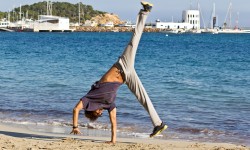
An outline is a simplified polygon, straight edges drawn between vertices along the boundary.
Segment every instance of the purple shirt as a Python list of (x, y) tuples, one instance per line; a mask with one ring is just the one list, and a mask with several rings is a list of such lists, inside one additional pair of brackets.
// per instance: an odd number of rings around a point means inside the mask
[(91, 90), (83, 97), (81, 99), (83, 103), (83, 109), (89, 111), (94, 111), (98, 109), (105, 109), (109, 111), (109, 112), (116, 108), (115, 101), (116, 96), (118, 88), (122, 85), (122, 83), (116, 82), (109, 82), (99, 83), (99, 81), (95, 82), (91, 87)]

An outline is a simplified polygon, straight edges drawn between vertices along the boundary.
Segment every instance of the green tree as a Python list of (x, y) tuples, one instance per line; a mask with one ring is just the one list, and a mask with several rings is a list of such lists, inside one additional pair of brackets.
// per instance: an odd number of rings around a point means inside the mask
[[(79, 3), (75, 4), (73, 4), (66, 2), (53, 2), (52, 8), (53, 8), (52, 14), (55, 16), (68, 17), (70, 20), (70, 22), (78, 22), (79, 14)], [(47, 2), (46, 1), (35, 3), (31, 5), (26, 5), (22, 6), (22, 11), (21, 13), (22, 17), (26, 17), (27, 14), (29, 18), (36, 20), (37, 20), (39, 15), (47, 15)], [(107, 12), (97, 11), (99, 10), (94, 10), (92, 6), (83, 4), (84, 3), (80, 3), (81, 13), (81, 21), (88, 20), (100, 14), (103, 14)], [(18, 7), (16, 8), (15, 8), (10, 12), (11, 14), (11, 21), (15, 20), (19, 20), (18, 19), (20, 15), (20, 8)], [(6, 12), (0, 12), (0, 18), (5, 18), (4, 16), (8, 15), (7, 14)]]
[(5, 12), (0, 12), (0, 19), (7, 18), (7, 13)]

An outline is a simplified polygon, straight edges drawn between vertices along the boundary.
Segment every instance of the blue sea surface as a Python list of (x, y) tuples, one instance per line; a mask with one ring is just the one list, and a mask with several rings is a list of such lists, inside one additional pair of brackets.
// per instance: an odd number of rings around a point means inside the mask
[[(160, 138), (167, 139), (179, 139), (212, 142), (226, 142), (249, 145), (250, 137), (250, 34), (224, 34), (212, 35), (198, 34), (166, 35), (162, 33), (144, 33), (139, 46), (136, 58), (135, 68), (151, 99), (160, 117), (169, 127)], [(28, 124), (57, 127), (63, 126), (67, 128), (64, 133), (70, 132), (72, 121), (72, 109), (82, 96), (88, 92), (92, 84), (100, 78), (116, 61), (123, 51), (130, 39), (132, 33), (10, 33), (0, 32), (0, 123)], [(151, 121), (147, 113), (128, 89), (125, 84), (119, 89), (116, 101), (118, 121), (118, 135), (137, 136), (150, 134), (153, 128)], [(108, 113), (107, 112), (93, 125), (81, 114), (79, 120), (81, 128), (92, 128), (100, 130), (110, 129)], [(48, 132), (57, 132), (53, 130)]]

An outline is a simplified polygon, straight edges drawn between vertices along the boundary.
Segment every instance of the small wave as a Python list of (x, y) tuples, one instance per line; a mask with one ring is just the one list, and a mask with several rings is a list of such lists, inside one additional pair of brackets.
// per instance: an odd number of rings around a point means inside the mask
[[(122, 134), (124, 134), (130, 137), (146, 138), (147, 138), (151, 137), (149, 135), (152, 133), (144, 133), (130, 132), (122, 132)], [(161, 134), (154, 136), (156, 137), (160, 138), (158, 137), (163, 137), (163, 135)]]
[(190, 128), (180, 128), (176, 130), (182, 133), (198, 134), (215, 135), (220, 135), (225, 134), (225, 132), (216, 130), (204, 129)]
[(176, 79), (170, 79), (167, 81), (163, 81), (164, 84), (168, 84), (177, 85), (189, 86), (194, 87), (200, 86), (203, 84), (199, 81), (197, 81), (189, 79), (180, 80)]
[(66, 87), (68, 85), (64, 84), (55, 83), (53, 84), (48, 84), (43, 87), (47, 87), (54, 88), (57, 87)]
[(225, 132), (216, 130), (204, 129), (200, 131), (202, 132), (201, 133), (212, 135), (222, 135), (223, 134), (224, 136)]
[(176, 130), (180, 132), (185, 132), (189, 133), (196, 134), (200, 133), (202, 131), (200, 129), (188, 128), (180, 128)]
[(14, 78), (2, 76), (0, 76), (0, 79), (3, 80), (13, 80)]
[(86, 127), (89, 129), (108, 129), (109, 128), (107, 124), (105, 125), (106, 124), (92, 123), (87, 123)]
[[(123, 132), (123, 134), (127, 134), (129, 136), (143, 138), (149, 138), (149, 134), (151, 133), (139, 133), (131, 132), (133, 133)], [(163, 136), (161, 135), (156, 135), (159, 136)]]
[(22, 125), (36, 125), (36, 123), (27, 121), (21, 121), (14, 119), (10, 119), (12, 120), (3, 120), (0, 122), (5, 123), (17, 124)]
[[(52, 115), (60, 116), (64, 116), (71, 115), (71, 112), (69, 112), (62, 110), (49, 109), (45, 110), (31, 109), (23, 109), (25, 108), (19, 109), (4, 109), (0, 108), (0, 113), (14, 115), (12, 116), (17, 116), (25, 118), (31, 118), (33, 116), (37, 117), (38, 116), (42, 117), (47, 116), (54, 116)], [(49, 114), (46, 112), (50, 112)]]

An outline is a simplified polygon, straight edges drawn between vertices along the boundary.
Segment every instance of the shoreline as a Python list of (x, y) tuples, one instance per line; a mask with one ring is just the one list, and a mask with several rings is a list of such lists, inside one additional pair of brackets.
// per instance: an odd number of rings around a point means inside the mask
[[(96, 26), (98, 27), (84, 26), (77, 27), (73, 26), (70, 26), (69, 30), (45, 30), (40, 32), (54, 32), (54, 33), (59, 32), (82, 32), (124, 32), (133, 32), (134, 28), (130, 27), (102, 27)], [(197, 32), (196, 30), (192, 30), (176, 29), (177, 30), (166, 29), (154, 28), (150, 26), (148, 26), (144, 28), (143, 32), (146, 33), (157, 33), (176, 34), (214, 34), (216, 33), (211, 32), (205, 33), (200, 33), (205, 30), (204, 29), (200, 29), (201, 32)], [(216, 34), (250, 34), (250, 30), (235, 30), (231, 29), (229, 30), (223, 30), (219, 31)], [(39, 32), (40, 31), (33, 31), (33, 29), (26, 29), (10, 28), (6, 28), (6, 30), (3, 30), (5, 28), (2, 28), (2, 31), (0, 28), (0, 32)], [(174, 32), (177, 31), (179, 32)]]
[[(131, 32), (135, 29), (131, 27), (72, 27), (70, 28), (74, 30), (74, 32)], [(149, 28), (145, 27), (143, 32), (160, 32), (160, 29), (148, 27)]]
[(82, 149), (97, 150), (101, 148), (104, 149), (126, 149), (130, 150), (149, 149), (169, 149), (176, 150), (180, 149), (193, 150), (203, 149), (222, 150), (226, 149), (235, 150), (250, 150), (250, 147), (245, 146), (226, 143), (222, 143), (190, 142), (183, 140), (166, 140), (150, 138), (117, 138), (117, 144), (113, 145), (106, 144), (105, 141), (109, 141), (111, 137), (107, 137), (99, 136), (97, 137), (80, 135), (60, 134), (39, 132), (35, 131), (31, 131), (26, 128), (15, 127), (5, 124), (0, 123), (0, 149), (23, 149), (28, 150), (26, 149), (32, 150), (41, 149)]

